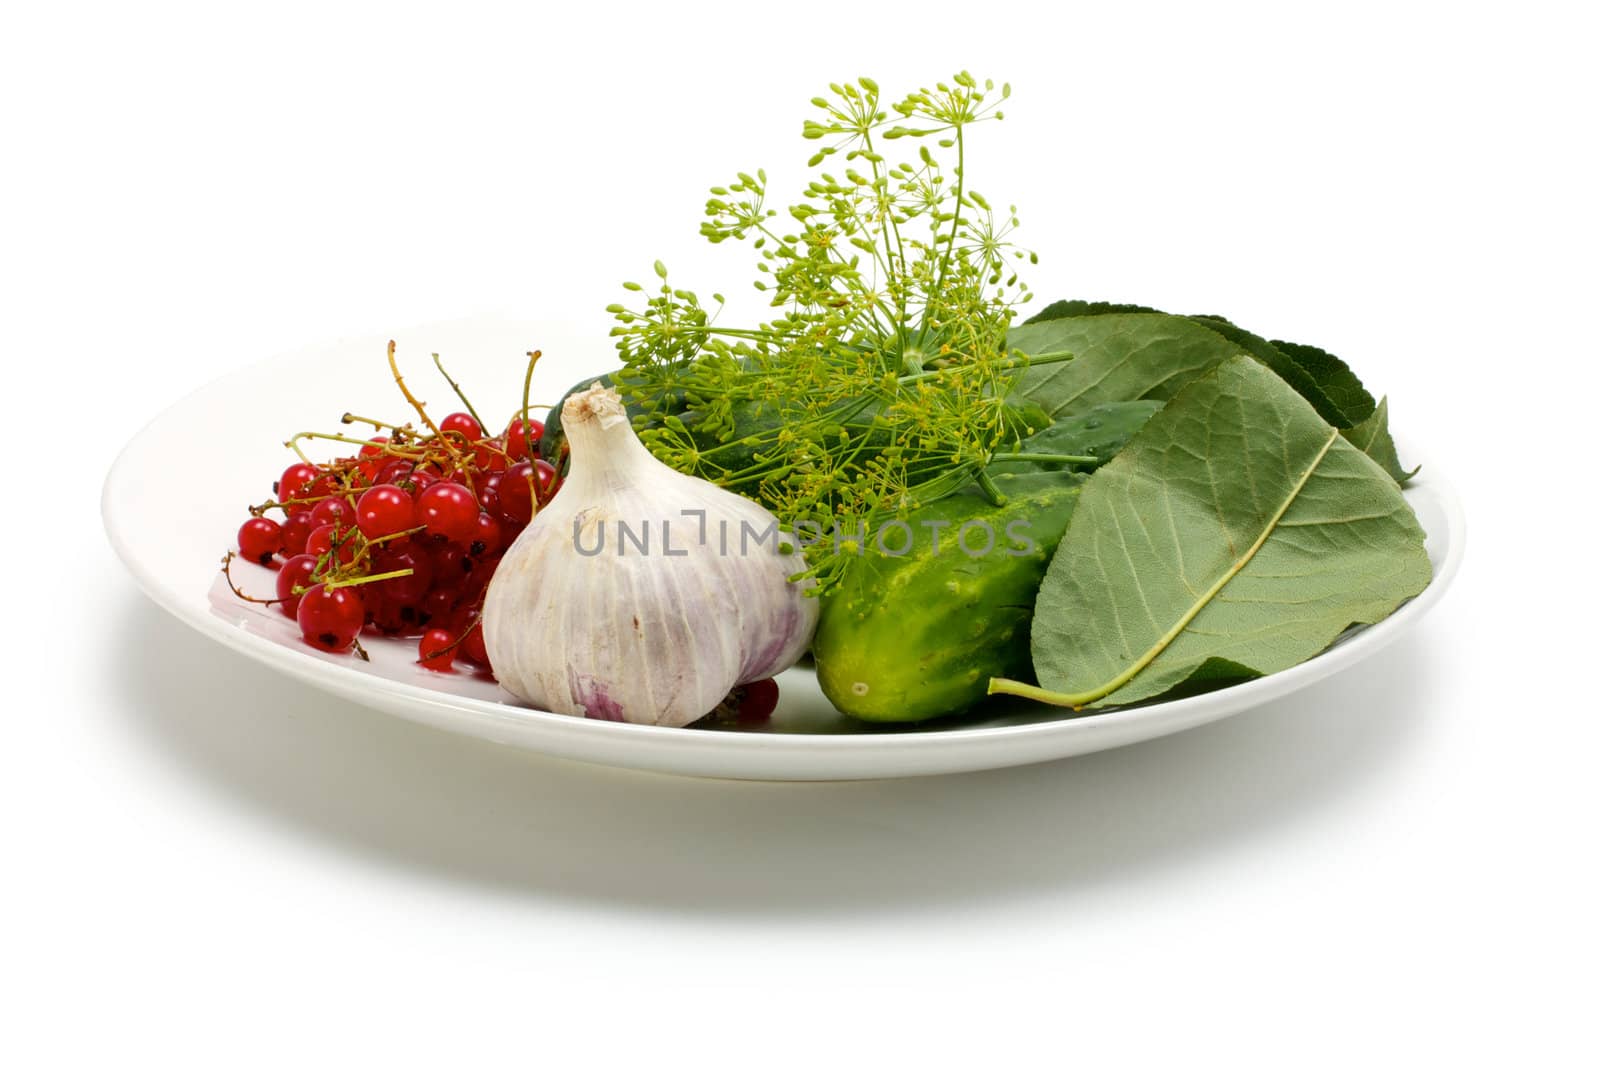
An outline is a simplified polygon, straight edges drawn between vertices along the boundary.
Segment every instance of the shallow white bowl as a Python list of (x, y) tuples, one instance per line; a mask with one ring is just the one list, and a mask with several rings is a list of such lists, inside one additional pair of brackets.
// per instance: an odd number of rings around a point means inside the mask
[[(1464, 526), (1459, 500), (1429, 460), (1406, 494), (1426, 531), (1436, 577), (1428, 589), (1380, 624), (1352, 632), (1321, 656), (1277, 674), (1209, 694), (1092, 716), (1063, 717), (1060, 710), (1018, 703), (994, 714), (895, 730), (867, 726), (837, 714), (822, 696), (810, 671), (796, 668), (781, 676), (782, 701), (769, 727), (759, 731), (660, 728), (565, 717), (517, 706), (494, 682), (474, 674), (439, 675), (417, 665), (414, 643), (383, 639), (364, 640), (372, 661), (324, 654), (301, 643), (296, 625), (276, 611), (235, 600), (220, 580), (219, 564), (250, 504), (269, 498), (274, 477), (294, 459), (280, 444), (300, 429), (337, 432), (343, 411), (406, 422), (411, 416), (388, 374), (384, 337), (342, 340), (269, 361), (207, 385), (157, 417), (129, 443), (112, 468), (104, 488), (103, 515), (111, 542), (144, 591), (163, 608), (216, 641), (315, 686), (383, 711), (448, 730), (577, 760), (688, 775), (776, 780), (830, 780), (939, 774), (1045, 761), (1142, 741), (1200, 725), (1284, 696), (1354, 665), (1417, 623), (1449, 587), (1462, 557)], [(614, 355), (602, 335), (580, 337), (567, 325), (479, 319), (407, 331), (396, 336), (407, 380), (439, 416), (459, 406), (428, 356), (437, 351), (485, 418), (498, 424), (519, 402), (526, 349), (544, 350), (535, 385), (536, 398), (550, 403), (578, 379), (612, 368)], [(240, 563), (235, 573), (257, 589), (271, 589), (270, 572)]]

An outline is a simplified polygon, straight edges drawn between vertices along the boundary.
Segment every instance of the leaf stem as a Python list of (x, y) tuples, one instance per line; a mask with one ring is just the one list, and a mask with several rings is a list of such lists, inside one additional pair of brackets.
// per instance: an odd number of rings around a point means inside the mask
[(990, 695), (1010, 695), (1024, 697), (1042, 703), (1069, 708), (1074, 711), (1080, 711), (1085, 704), (1097, 698), (1094, 693), (1072, 694), (1064, 694), (1045, 689), (1038, 686), (1003, 678), (990, 678), (986, 692)]

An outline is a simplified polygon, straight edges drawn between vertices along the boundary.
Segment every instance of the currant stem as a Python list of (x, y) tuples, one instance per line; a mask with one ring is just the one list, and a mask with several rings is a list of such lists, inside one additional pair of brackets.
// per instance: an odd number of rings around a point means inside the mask
[(372, 547), (387, 542), (408, 537), (423, 532), (427, 526), (418, 526), (410, 529), (365, 540), (351, 561), (351, 567), (364, 562), (369, 555)]
[(395, 432), (403, 432), (405, 428), (388, 423), (346, 411), (341, 417), (341, 424), (348, 425), (356, 421), (371, 425), (375, 428)]
[[(523, 425), (525, 441), (532, 441), (531, 423), (528, 414), (530, 403), (531, 381), (535, 367), (542, 356), (542, 350), (534, 350), (526, 353), (529, 361), (525, 374), (522, 395), (522, 407), (520, 413)], [(532, 515), (536, 515), (542, 506), (538, 498), (536, 481), (531, 470), (528, 477)], [(534, 459), (530, 454), (529, 460)]]
[(409, 576), (415, 572), (411, 568), (404, 569), (343, 579), (331, 579), (321, 584), (330, 589), (350, 587), (362, 585), (393, 578)]
[(461, 388), (444, 367), (439, 353), (435, 352), (432, 357), (436, 367), (466, 408), (468, 414), (483, 428), (484, 423)]
[(283, 598), (264, 599), (251, 596), (242, 591), (234, 582), (231, 576), (231, 563), (237, 557), (235, 552), (229, 551), (224, 556), (222, 562), (222, 573), (232, 593), (240, 599), (253, 603), (269, 605), (281, 603)]
[(387, 345), (387, 357), (395, 383), (410, 404), (433, 435), (439, 438), (453, 459), (457, 456), (456, 451), (449, 441), (442, 436), (438, 427), (426, 412), (424, 404), (413, 395), (400, 372), (396, 357), (396, 344), (392, 339)]
[[(365, 447), (373, 443), (338, 434), (330, 434), (313, 431), (303, 431), (294, 435), (290, 442), (285, 442), (286, 446), (294, 449), (304, 459), (304, 455), (294, 443), (306, 439), (327, 440)], [(426, 449), (408, 449), (404, 447), (395, 447), (390, 443), (386, 443), (382, 452), (406, 458), (424, 458), (427, 454)]]
[(465, 628), (451, 642), (432, 653), (426, 659), (436, 659), (457, 650), (464, 642), (471, 632), (481, 626), (481, 618), (473, 621), (472, 625)]

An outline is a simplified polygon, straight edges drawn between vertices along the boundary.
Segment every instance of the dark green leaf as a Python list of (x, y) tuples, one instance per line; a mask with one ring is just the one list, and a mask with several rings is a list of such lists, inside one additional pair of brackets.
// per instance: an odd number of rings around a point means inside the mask
[(1055, 319), (1091, 315), (1146, 312), (1157, 313), (1157, 309), (1136, 305), (1105, 302), (1091, 302), (1079, 300), (1060, 300), (1052, 303), (1027, 320), (1025, 324), (1030, 324), (1048, 321)]
[(1374, 399), (1351, 369), (1340, 358), (1314, 346), (1273, 339), (1271, 344), (1293, 360), (1308, 374), (1316, 380), (1321, 390), (1335, 406), (1344, 420), (1341, 426), (1353, 426), (1371, 417), (1375, 409)]
[(1348, 417), (1337, 403), (1328, 395), (1312, 372), (1273, 343), (1239, 327), (1219, 316), (1189, 316), (1195, 321), (1202, 323), (1249, 352), (1275, 372), (1311, 403), (1320, 416), (1336, 427), (1347, 428), (1357, 421)]

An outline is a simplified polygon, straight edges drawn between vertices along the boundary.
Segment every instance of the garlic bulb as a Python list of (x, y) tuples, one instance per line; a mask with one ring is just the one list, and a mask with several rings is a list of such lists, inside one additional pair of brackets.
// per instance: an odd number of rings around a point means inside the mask
[(507, 551), (489, 586), (482, 619), (486, 647), (500, 685), (533, 706), (562, 714), (679, 727), (710, 713), (736, 686), (772, 676), (793, 664), (808, 647), (818, 618), (818, 603), (790, 578), (806, 566), (792, 536), (779, 533), (776, 519), (757, 503), (665, 466), (636, 438), (618, 393), (597, 384), (564, 403), (561, 420), (571, 451), (571, 470), (562, 488)]

